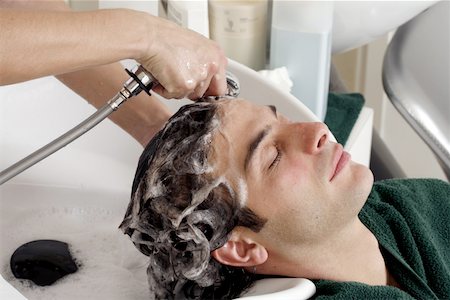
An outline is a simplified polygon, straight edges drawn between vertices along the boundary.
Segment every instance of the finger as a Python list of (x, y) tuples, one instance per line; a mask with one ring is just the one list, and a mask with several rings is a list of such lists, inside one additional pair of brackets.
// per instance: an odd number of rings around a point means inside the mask
[(159, 95), (166, 99), (178, 99), (185, 98), (187, 94), (182, 92), (178, 90), (172, 90), (170, 91), (166, 89), (161, 85), (159, 85), (152, 89), (152, 90)]
[(188, 95), (188, 98), (192, 100), (196, 100), (202, 98), (202, 97), (206, 90), (207, 86), (203, 80), (201, 83), (200, 81), (198, 85), (196, 88), (193, 92)]
[(169, 96), (173, 98), (183, 98), (187, 97), (193, 100), (198, 99), (202, 97), (209, 86), (211, 78), (216, 71), (217, 67), (215, 65), (207, 64), (197, 65), (197, 68), (193, 68), (186, 72), (185, 71), (185, 75), (179, 74), (181, 78), (173, 91), (167, 89), (163, 91), (164, 95)]
[(226, 72), (227, 61), (226, 57), (224, 57), (222, 63), (220, 64), (218, 72), (212, 77), (209, 86), (206, 91), (204, 95), (207, 96), (220, 96), (225, 95), (227, 91)]
[(159, 94), (167, 99), (179, 99), (184, 98), (188, 95), (193, 92), (198, 82), (192, 77), (190, 72), (186, 72), (186, 70), (180, 70), (179, 74), (174, 74), (171, 76), (164, 76), (170, 80), (166, 83), (160, 82), (161, 87), (156, 90), (161, 93)]
[(192, 100), (196, 100), (202, 98), (209, 87), (212, 79), (215, 74), (214, 73), (210, 73), (208, 77), (204, 80), (200, 82), (199, 83), (196, 88), (188, 97)]

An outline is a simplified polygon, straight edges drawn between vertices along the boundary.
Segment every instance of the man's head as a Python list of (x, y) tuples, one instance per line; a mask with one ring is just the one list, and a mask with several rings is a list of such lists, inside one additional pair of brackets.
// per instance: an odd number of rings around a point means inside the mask
[[(299, 243), (310, 244), (326, 239), (355, 218), (369, 193), (372, 177), (366, 168), (348, 161), (339, 144), (329, 143), (328, 129), (320, 123), (293, 123), (276, 112), (275, 107), (258, 106), (243, 100), (223, 100), (210, 103), (197, 103), (184, 107), (171, 118), (165, 127), (148, 145), (141, 157), (132, 190), (132, 198), (121, 227), (132, 239), (141, 252), (150, 256), (149, 277), (150, 286), (157, 297), (171, 297), (188, 292), (198, 295), (204, 287), (220, 290), (229, 275), (245, 274), (251, 277), (245, 270), (257, 265), (269, 265), (272, 257), (289, 259), (289, 248)], [(283, 275), (281, 271), (268, 273)], [(242, 282), (242, 289), (249, 282)]]

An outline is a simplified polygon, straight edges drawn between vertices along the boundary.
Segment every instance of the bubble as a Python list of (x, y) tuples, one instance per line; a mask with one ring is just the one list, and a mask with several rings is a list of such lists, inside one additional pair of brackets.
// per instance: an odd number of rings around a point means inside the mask
[[(149, 289), (146, 271), (148, 264), (148, 258), (137, 250), (125, 235), (117, 228), (123, 217), (129, 193), (118, 195), (105, 193), (93, 194), (89, 192), (83, 193), (73, 189), (62, 189), (59, 193), (57, 188), (40, 189), (36, 187), (29, 191), (21, 187), (28, 200), (21, 199), (10, 201), (8, 193), (3, 194), (0, 202), (2, 209), (0, 221), (0, 231), (2, 248), (0, 252), (0, 272), (7, 281), (29, 300), (57, 300), (102, 299), (121, 300), (126, 299), (149, 300)], [(15, 278), (10, 268), (9, 260), (15, 249), (26, 242), (40, 239), (48, 239), (65, 241), (69, 246), (69, 250), (77, 263), (78, 271), (60, 279), (49, 286), (38, 286), (29, 280)], [(32, 199), (41, 195), (45, 195), (46, 199)], [(18, 194), (15, 189), (12, 194)], [(116, 204), (122, 200), (122, 205)], [(60, 197), (65, 195), (67, 199)]]

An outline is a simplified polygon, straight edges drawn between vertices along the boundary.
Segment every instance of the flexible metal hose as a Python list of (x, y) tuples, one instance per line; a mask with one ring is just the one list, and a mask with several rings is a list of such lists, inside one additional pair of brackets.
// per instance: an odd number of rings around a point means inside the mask
[(137, 66), (133, 71), (126, 70), (131, 78), (126, 82), (121, 90), (106, 104), (85, 120), (64, 134), (11, 166), (1, 172), (0, 173), (0, 185), (14, 177), (43, 159), (47, 157), (73, 141), (91, 129), (107, 117), (121, 105), (126, 100), (138, 94), (143, 90), (149, 94), (151, 89), (156, 82), (152, 76), (141, 66)]
[(0, 173), (0, 185), (47, 157), (76, 139), (88, 131), (99, 123), (115, 110), (108, 104), (101, 108), (81, 123), (56, 139), (11, 166)]
[[(1, 172), (0, 173), (0, 186), (4, 183), (22, 172), (70, 143), (91, 129), (107, 117), (114, 111), (124, 102), (128, 99), (144, 91), (150, 95), (150, 90), (157, 82), (142, 66), (138, 65), (133, 71), (126, 70), (130, 77), (118, 94), (113, 97), (108, 103), (78, 125), (56, 139), (14, 164)], [(238, 96), (240, 91), (239, 83), (236, 77), (231, 73), (227, 73), (227, 92), (226, 97), (234, 98)], [(220, 97), (211, 97), (215, 99)]]

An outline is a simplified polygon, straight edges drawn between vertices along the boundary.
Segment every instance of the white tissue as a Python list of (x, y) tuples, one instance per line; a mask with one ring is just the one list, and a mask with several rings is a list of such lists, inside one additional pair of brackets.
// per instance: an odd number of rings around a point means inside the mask
[(258, 72), (260, 74), (266, 78), (275, 85), (287, 92), (290, 92), (293, 85), (293, 83), (290, 78), (286, 67), (282, 67), (271, 70), (262, 70)]

